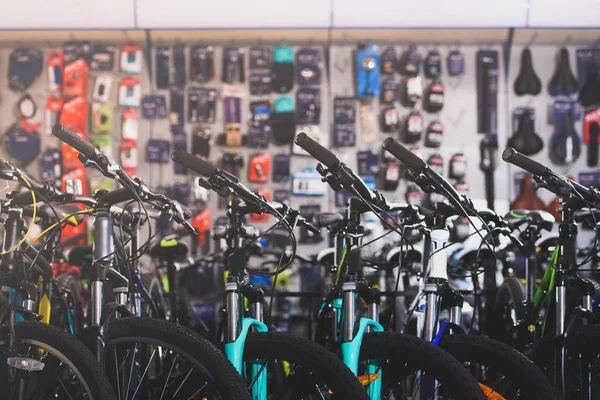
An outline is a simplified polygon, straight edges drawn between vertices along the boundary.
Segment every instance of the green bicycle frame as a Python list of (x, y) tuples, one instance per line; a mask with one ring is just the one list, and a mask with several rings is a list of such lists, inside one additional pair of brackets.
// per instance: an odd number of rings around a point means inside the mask
[[(539, 314), (542, 308), (547, 308), (550, 306), (554, 292), (555, 278), (556, 266), (558, 262), (560, 254), (560, 245), (556, 245), (552, 255), (551, 260), (545, 272), (540, 285), (536, 291), (533, 300), (533, 311), (535, 315)], [(548, 314), (546, 313), (542, 326), (542, 334), (544, 336)]]

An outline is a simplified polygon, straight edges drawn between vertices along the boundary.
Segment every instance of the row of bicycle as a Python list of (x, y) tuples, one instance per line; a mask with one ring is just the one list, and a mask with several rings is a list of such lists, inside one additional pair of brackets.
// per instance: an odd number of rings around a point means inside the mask
[[(220, 328), (215, 343), (183, 326), (190, 317), (184, 292), (177, 287), (177, 260), (182, 250), (177, 240), (157, 240), (149, 222), (153, 208), (165, 214), (192, 233), (189, 211), (178, 203), (149, 189), (141, 180), (129, 176), (93, 146), (62, 125), (55, 126), (53, 134), (77, 150), (82, 164), (118, 181), (123, 188), (89, 197), (59, 191), (49, 183), (38, 183), (10, 163), (2, 161), (0, 178), (18, 182), (27, 190), (10, 196), (2, 204), (4, 239), (0, 265), (2, 287), (8, 288), (8, 300), (1, 306), (0, 377), (10, 398), (109, 399), (476, 399), (593, 398), (598, 395), (596, 359), (600, 353), (600, 331), (593, 322), (594, 284), (577, 276), (575, 211), (587, 209), (586, 218), (593, 218), (599, 193), (562, 177), (511, 150), (504, 153), (506, 159), (528, 170), (564, 199), (559, 241), (548, 265), (538, 268), (530, 242), (513, 234), (521, 226), (533, 231), (548, 228), (543, 214), (525, 211), (503, 218), (488, 210), (480, 210), (411, 152), (389, 138), (383, 147), (407, 165), (413, 180), (425, 190), (439, 192), (449, 200), (431, 210), (389, 201), (369, 188), (333, 154), (302, 133), (295, 142), (322, 163), (317, 169), (334, 190), (344, 189), (352, 194), (344, 214), (325, 214), (310, 222), (288, 206), (271, 202), (242, 185), (237, 178), (180, 149), (171, 158), (203, 176), (198, 184), (228, 198), (228, 225), (212, 233), (215, 238), (227, 242), (222, 255), (227, 271)], [(526, 299), (519, 299), (514, 279), (504, 281), (498, 293), (509, 293), (491, 315), (501, 315), (502, 336), (465, 334), (462, 319), (465, 297), (450, 285), (447, 272), (448, 220), (458, 214), (481, 220), (474, 230), (489, 253), (494, 253), (495, 239), (503, 235), (528, 256)], [(270, 330), (270, 306), (262, 290), (253, 286), (249, 276), (262, 274), (275, 279), (295, 261), (297, 245), (294, 229), (301, 226), (315, 232), (327, 227), (336, 238), (331, 267), (333, 279), (320, 308), (313, 341)], [(421, 276), (405, 316), (414, 325), (404, 333), (398, 327), (396, 306), (384, 314), (380, 308), (382, 294), (371, 286), (362, 271), (374, 261), (363, 258), (365, 228), (361, 216), (374, 211), (399, 239), (397, 257), (376, 265), (383, 270), (398, 269), (394, 291), (400, 291), (412, 248), (407, 232), (417, 230), (426, 238)], [(253, 269), (248, 262), (251, 248), (262, 234), (244, 222), (249, 213), (269, 213), (278, 219), (277, 227), (288, 230), (290, 251), (282, 253), (271, 271)], [(93, 249), (68, 253), (68, 263), (78, 268), (66, 268), (56, 279), (54, 265), (64, 253), (60, 240), (64, 224), (78, 224), (82, 215), (93, 216)], [(139, 273), (139, 257), (149, 252), (166, 262), (165, 279), (157, 281)], [(41, 225), (42, 233), (31, 239), (33, 224)], [(535, 271), (546, 271), (537, 290)], [(366, 313), (356, 312), (364, 304)]]

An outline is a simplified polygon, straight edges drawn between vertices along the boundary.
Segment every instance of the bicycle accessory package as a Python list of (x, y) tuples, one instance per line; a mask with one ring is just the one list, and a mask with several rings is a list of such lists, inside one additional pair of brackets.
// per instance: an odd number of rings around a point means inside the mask
[[(271, 215), (267, 213), (260, 214), (256, 213), (251, 213), (249, 218), (251, 222), (258, 223), (265, 223), (269, 222)], [(271, 201), (271, 194), (269, 189), (267, 188), (262, 188), (257, 191), (259, 195), (263, 196), (266, 200), (267, 201)]]
[(496, 135), (497, 131), (497, 113), (498, 91), (498, 77), (499, 59), (497, 51), (487, 50), (479, 50), (476, 55), (477, 75), (477, 97), (478, 119), (478, 132)]
[(184, 93), (182, 89), (174, 87), (170, 87), (170, 105), (169, 120), (171, 125), (176, 125), (183, 126), (184, 122)]
[(147, 143), (146, 154), (146, 159), (148, 163), (155, 164), (164, 164), (169, 163), (171, 151), (170, 144), (169, 140), (159, 139), (149, 139)]
[(362, 177), (369, 176), (374, 176), (378, 174), (379, 168), (379, 161), (377, 153), (369, 150), (363, 151), (358, 151), (356, 155), (357, 155), (357, 165), (358, 175)]
[(577, 59), (577, 68), (580, 79), (579, 100), (585, 107), (600, 105), (600, 49), (593, 48), (595, 49), (578, 49), (576, 53)]
[(270, 71), (271, 67), (272, 53), (270, 48), (264, 48), (254, 47), (250, 48), (249, 55), (249, 67), (251, 71), (262, 70), (266, 70)]
[(120, 159), (121, 165), (123, 169), (128, 175), (133, 176), (136, 174), (136, 170), (138, 163), (138, 158), (137, 145), (136, 141), (132, 140), (122, 140), (120, 147)]
[(9, 156), (15, 159), (16, 163), (21, 167), (27, 167), (39, 155), (41, 148), (41, 140), (39, 132), (35, 131), (30, 133), (25, 131), (17, 122), (9, 127), (4, 136), (4, 142), (6, 151)]
[(362, 139), (362, 142), (368, 144), (373, 143), (377, 140), (376, 133), (376, 126), (377, 122), (374, 114), (373, 107), (373, 102), (369, 99), (362, 99), (359, 104), (359, 111), (360, 131)]
[(386, 133), (397, 132), (399, 128), (399, 118), (397, 110), (392, 106), (388, 105), (386, 106), (382, 105), (380, 113), (380, 127), (381, 131)]
[(463, 181), (458, 181), (460, 182), (457, 182), (453, 185), (458, 194), (463, 196), (467, 196), (469, 191), (469, 184)]
[(170, 116), (169, 115), (168, 111), (167, 113), (166, 97), (163, 95), (154, 95), (154, 103), (156, 107), (156, 117), (160, 119), (165, 119)]
[(131, 77), (126, 77), (121, 80), (119, 84), (119, 105), (125, 107), (139, 107), (141, 98), (141, 85), (139, 80), (135, 78)]
[(267, 149), (271, 140), (271, 125), (263, 121), (256, 121), (252, 120), (249, 126), (247, 145), (249, 148), (260, 149)]
[(289, 182), (291, 173), (291, 158), (289, 154), (275, 154), (273, 161), (273, 172), (272, 176), (273, 182), (278, 183), (284, 183)]
[(437, 78), (441, 75), (442, 69), (442, 62), (440, 53), (436, 50), (430, 50), (424, 60), (424, 73), (426, 78), (431, 79)]
[(141, 47), (136, 45), (125, 45), (121, 48), (120, 69), (123, 73), (133, 74), (137, 74), (141, 72), (143, 59)]
[[(187, 135), (180, 126), (172, 126), (171, 128), (173, 151), (180, 149), (187, 151), (187, 141), (188, 143)], [(174, 175), (187, 175), (187, 168), (183, 165), (179, 163), (173, 163), (174, 171)]]
[(223, 50), (222, 79), (224, 83), (232, 84), (245, 82), (245, 52), (243, 48), (233, 47), (225, 47)]
[(34, 118), (37, 113), (37, 106), (32, 98), (29, 94), (25, 93), (20, 98), (17, 103), (17, 118), (23, 122)]
[(272, 91), (271, 81), (272, 79), (270, 71), (255, 71), (250, 73), (249, 78), (250, 94), (254, 96), (260, 96), (269, 95)]
[(400, 58), (399, 65), (399, 70), (402, 75), (409, 77), (417, 77), (420, 73), (422, 58), (421, 54), (418, 51), (417, 47), (411, 44), (402, 54)]
[(156, 86), (157, 89), (166, 89), (169, 87), (170, 79), (170, 60), (171, 52), (169, 46), (159, 46), (155, 48), (155, 64)]
[(210, 137), (211, 139), (210, 131), (201, 127), (195, 127), (193, 132), (192, 139), (192, 153), (196, 156), (204, 159), (208, 159), (210, 155)]
[(294, 83), (294, 63), (293, 48), (290, 46), (276, 46), (273, 51), (272, 76), (272, 88), (275, 93), (287, 93), (292, 90)]
[(296, 124), (293, 100), (290, 96), (284, 96), (276, 99), (274, 103), (274, 109), (271, 115), (271, 125), (273, 138), (276, 145), (287, 145), (292, 143), (296, 130)]
[(424, 146), (430, 148), (440, 148), (443, 138), (443, 131), (444, 129), (442, 123), (438, 120), (434, 120), (427, 126), (425, 137)]
[(328, 189), (328, 185), (321, 180), (321, 176), (315, 168), (307, 167), (293, 174), (292, 187), (292, 191), (295, 196), (309, 196), (320, 197), (324, 196)]
[(55, 148), (48, 148), (43, 152), (42, 159), (42, 177), (44, 181), (54, 184), (56, 187), (60, 187), (61, 182), (62, 170), (61, 153), (59, 149)]
[(403, 141), (408, 144), (412, 144), (416, 143), (420, 141), (423, 133), (423, 118), (421, 114), (418, 110), (413, 110), (405, 119), (403, 133)]
[(241, 123), (242, 119), (241, 102), (241, 97), (233, 97), (229, 96), (224, 98), (225, 108), (225, 142), (227, 146), (242, 146), (242, 141)]
[(321, 93), (320, 89), (306, 88), (299, 88), (296, 93), (296, 125), (320, 125), (321, 107)]
[(196, 45), (190, 47), (190, 81), (198, 83), (207, 83), (213, 81), (215, 77), (214, 52), (214, 46)]
[(267, 183), (269, 179), (270, 174), (271, 160), (271, 155), (267, 153), (252, 156), (249, 158), (248, 167), (248, 181), (254, 183)]
[(427, 163), (430, 167), (434, 171), (441, 176), (445, 175), (444, 174), (444, 161), (441, 155), (439, 154), (433, 154), (427, 159)]
[(29, 88), (36, 78), (40, 75), (44, 65), (43, 54), (41, 50), (33, 48), (17, 48), (10, 53), (8, 65), (8, 75), (9, 87), (11, 90), (19, 92), (24, 91)]
[(599, 108), (586, 112), (584, 118), (584, 123), (583, 142), (588, 146), (587, 161), (587, 165), (590, 167), (597, 166), (599, 161), (598, 159), (599, 155), (600, 137), (598, 137), (598, 127), (600, 123), (600, 108)]
[(514, 91), (516, 95), (521, 96), (529, 94), (530, 95), (538, 95), (541, 91), (541, 82), (534, 69), (533, 64), (531, 51), (529, 47), (523, 49), (521, 56), (521, 65), (519, 73), (514, 83)]
[(63, 69), (64, 59), (62, 51), (51, 51), (48, 53), (47, 74), (48, 74), (49, 90), (52, 92), (61, 91), (63, 86)]
[(401, 168), (397, 160), (388, 158), (382, 157), (382, 168), (379, 170), (382, 175), (380, 181), (382, 186), (381, 189), (385, 191), (395, 191), (398, 187), (401, 176)]
[(388, 77), (383, 79), (381, 83), (381, 90), (380, 103), (385, 104), (392, 104), (398, 101), (399, 97), (399, 85), (397, 81), (392, 77)]
[(405, 193), (405, 200), (408, 204), (413, 205), (420, 205), (422, 200), (422, 193), (418, 187), (417, 185), (411, 183), (407, 185)]
[(535, 131), (535, 110), (532, 108), (516, 108), (513, 113), (513, 135), (508, 139), (507, 146), (512, 147), (521, 153), (528, 156), (536, 154), (542, 150), (544, 144), (542, 139)]
[(124, 139), (137, 140), (138, 138), (139, 125), (137, 109), (133, 108), (126, 108), (123, 113), (122, 120), (122, 138)]
[(182, 43), (178, 43), (174, 46), (173, 55), (174, 77), (173, 84), (180, 88), (184, 88), (186, 84), (187, 79), (186, 70), (186, 61), (185, 57), (186, 51), (185, 45)]
[(419, 100), (423, 97), (423, 93), (422, 80), (420, 76), (415, 77), (411, 77), (403, 79), (401, 84), (400, 93), (400, 103), (405, 107), (414, 107)]
[(380, 93), (380, 64), (379, 45), (375, 44), (368, 44), (364, 45), (361, 45), (356, 53), (357, 90), (357, 96), (360, 98), (366, 98), (379, 97)]
[(109, 102), (103, 103), (92, 103), (92, 122), (91, 126), (92, 132), (97, 133), (108, 133), (112, 130), (113, 120), (113, 104)]
[(558, 100), (554, 102), (554, 111), (553, 116), (555, 127), (555, 131), (550, 140), (550, 159), (555, 163), (559, 165), (571, 164), (577, 160), (581, 153), (581, 140), (575, 129), (574, 122), (579, 119), (579, 109), (578, 105), (570, 101)]
[(108, 75), (100, 75), (96, 77), (92, 94), (92, 101), (102, 103), (104, 103), (108, 101), (110, 97), (112, 82), (112, 77)]
[(88, 100), (82, 97), (76, 97), (64, 103), (61, 113), (59, 123), (65, 126), (86, 138), (85, 132), (87, 127), (89, 108)]
[(463, 53), (458, 50), (453, 50), (448, 53), (447, 60), (447, 64), (448, 74), (452, 77), (456, 77), (464, 75), (465, 69), (465, 58)]
[(352, 97), (336, 97), (333, 104), (334, 110), (334, 145), (337, 147), (353, 147), (356, 143), (356, 100)]
[(52, 128), (55, 124), (59, 122), (60, 113), (63, 107), (64, 102), (62, 97), (58, 96), (48, 96), (45, 107), (44, 126), (44, 134), (51, 134)]
[(89, 41), (70, 41), (64, 43), (63, 48), (64, 66), (68, 65), (77, 60), (81, 59), (88, 65), (91, 50), (91, 46)]
[(175, 184), (173, 187), (173, 199), (178, 202), (185, 206), (189, 205), (190, 191), (190, 185), (186, 183), (178, 183), (180, 184)]
[(65, 64), (64, 71), (64, 76), (63, 95), (66, 97), (87, 97), (87, 93), (89, 78), (89, 68), (84, 59), (78, 59), (69, 64)]
[(114, 71), (115, 67), (115, 58), (117, 50), (115, 46), (99, 44), (95, 44), (91, 46), (90, 55), (90, 60), (89, 64), (91, 70), (98, 71)]
[(189, 87), (187, 91), (188, 101), (188, 122), (193, 123), (207, 123), (211, 124), (215, 122), (216, 116), (216, 112), (217, 90), (209, 88)]
[(398, 69), (398, 64), (397, 55), (393, 46), (388, 46), (381, 54), (381, 75), (392, 75), (396, 73)]
[(296, 56), (297, 83), (301, 86), (320, 85), (321, 83), (321, 64), (322, 62), (320, 49), (305, 48), (297, 51)]
[(92, 142), (101, 152), (107, 156), (107, 157), (112, 158), (112, 140), (110, 135), (96, 135), (96, 136), (92, 138)]
[(451, 156), (449, 164), (449, 172), (448, 177), (455, 180), (460, 181), (465, 179), (467, 171), (467, 159), (464, 153), (460, 152)]
[(577, 92), (579, 83), (571, 70), (569, 56), (569, 52), (567, 48), (563, 47), (560, 50), (557, 56), (557, 61), (555, 71), (548, 85), (548, 89), (551, 96), (561, 96), (559, 95), (569, 96)]
[(157, 114), (157, 107), (154, 95), (146, 95), (142, 97), (141, 107), (142, 111), (142, 115), (144, 119), (152, 120), (156, 118)]
[(444, 105), (444, 87), (442, 83), (438, 78), (429, 85), (424, 96), (423, 107), (427, 112), (434, 113), (441, 111)]

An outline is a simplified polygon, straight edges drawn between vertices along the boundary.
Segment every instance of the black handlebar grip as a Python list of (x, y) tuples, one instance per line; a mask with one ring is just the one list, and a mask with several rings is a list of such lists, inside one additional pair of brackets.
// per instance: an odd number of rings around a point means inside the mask
[(68, 128), (61, 124), (57, 124), (53, 126), (52, 131), (53, 135), (65, 143), (69, 145), (81, 153), (88, 158), (93, 158), (98, 152), (95, 146), (91, 143), (85, 140)]
[(320, 228), (329, 227), (340, 222), (344, 220), (344, 215), (340, 213), (318, 213), (313, 218), (313, 223), (315, 227)]
[[(10, 205), (15, 206), (23, 207), (28, 206), (33, 204), (32, 192), (28, 191), (24, 191), (17, 194), (13, 197), (10, 200)], [(41, 200), (40, 196), (36, 196), (36, 203), (41, 201)]]
[(330, 151), (311, 138), (305, 133), (301, 132), (296, 136), (295, 140), (295, 144), (303, 149), (320, 162), (324, 164), (326, 167), (330, 168), (334, 167), (340, 163), (339, 159)]
[(426, 168), (427, 164), (419, 157), (413, 153), (408, 149), (396, 141), (392, 138), (387, 138), (382, 145), (383, 148), (414, 171), (419, 172)]
[(112, 205), (127, 201), (133, 200), (137, 198), (133, 192), (133, 191), (127, 188), (119, 188), (119, 189), (111, 191), (102, 195), (98, 197), (98, 201), (107, 205)]
[(547, 167), (535, 161), (530, 158), (519, 153), (512, 147), (508, 147), (503, 151), (502, 155), (503, 161), (511, 163), (539, 177), (546, 178), (552, 171)]
[(206, 177), (210, 177), (216, 174), (219, 170), (215, 166), (210, 163), (195, 156), (181, 149), (177, 149), (172, 152), (171, 157), (173, 161), (177, 162), (183, 165), (189, 169), (197, 173)]

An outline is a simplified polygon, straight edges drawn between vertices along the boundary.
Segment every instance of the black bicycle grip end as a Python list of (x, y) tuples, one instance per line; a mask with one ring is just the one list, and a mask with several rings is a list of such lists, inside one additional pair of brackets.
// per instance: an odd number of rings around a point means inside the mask
[(87, 141), (82, 138), (77, 134), (70, 129), (61, 124), (57, 124), (53, 126), (52, 131), (53, 135), (65, 143), (69, 145), (81, 153), (88, 158), (93, 158), (98, 152), (95, 146), (91, 143)]
[(340, 163), (339, 159), (330, 151), (311, 138), (305, 133), (301, 132), (296, 136), (295, 140), (295, 144), (303, 149), (320, 162), (324, 164), (328, 168), (332, 168)]
[(383, 148), (414, 171), (419, 172), (426, 168), (427, 164), (419, 157), (413, 153), (408, 149), (396, 141), (392, 138), (387, 138), (382, 145)]
[(545, 178), (550, 174), (551, 170), (547, 167), (535, 161), (528, 157), (521, 154), (511, 147), (508, 147), (503, 151), (502, 156), (503, 160), (519, 167), (535, 175), (540, 177)]
[(183, 165), (189, 169), (203, 176), (210, 177), (216, 174), (219, 170), (214, 166), (210, 163), (195, 156), (179, 148), (172, 152), (171, 156), (172, 160), (179, 163)]

